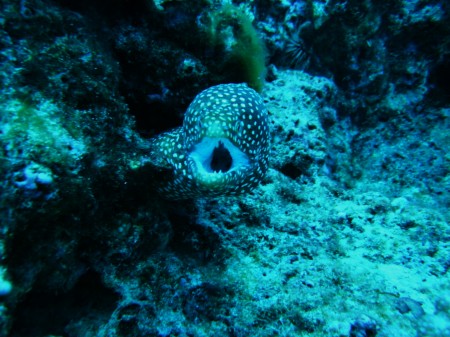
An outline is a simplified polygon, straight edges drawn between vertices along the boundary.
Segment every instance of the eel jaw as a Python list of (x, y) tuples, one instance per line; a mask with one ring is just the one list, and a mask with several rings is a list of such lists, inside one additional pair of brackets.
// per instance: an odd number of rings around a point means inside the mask
[(204, 137), (201, 141), (193, 146), (188, 156), (190, 170), (199, 187), (208, 188), (219, 188), (225, 184), (229, 183), (230, 178), (236, 171), (245, 170), (251, 167), (250, 160), (246, 154), (237, 147), (227, 138), (220, 138)]

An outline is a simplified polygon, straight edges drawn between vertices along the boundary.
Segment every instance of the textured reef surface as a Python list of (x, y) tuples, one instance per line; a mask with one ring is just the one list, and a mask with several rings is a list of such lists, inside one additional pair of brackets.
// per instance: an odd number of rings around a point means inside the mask
[(23, 337), (172, 337), (267, 337), (276, 336), (345, 337), (450, 337), (450, 3), (443, 0), (272, 0), (210, 0), (188, 1), (162, 0), (16, 0), (0, 0), (0, 336)]

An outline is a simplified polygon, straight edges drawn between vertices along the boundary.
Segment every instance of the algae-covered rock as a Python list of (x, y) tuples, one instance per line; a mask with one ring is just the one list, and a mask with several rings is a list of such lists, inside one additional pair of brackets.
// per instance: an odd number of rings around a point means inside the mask
[[(449, 320), (449, 131), (448, 60), (449, 49), (448, 6), (440, 1), (226, 1), (103, 1), (30, 0), (0, 2), (0, 336), (40, 336), (363, 336), (448, 336)], [(150, 137), (181, 127), (187, 108), (195, 96), (212, 85), (243, 81), (259, 90), (267, 111), (272, 148), (248, 149), (268, 155), (268, 170), (253, 188), (240, 195), (208, 197), (198, 192), (181, 201), (168, 201), (152, 187), (164, 181), (169, 158), (151, 152)], [(229, 127), (218, 111), (212, 112), (217, 129)], [(248, 113), (247, 130), (256, 132), (261, 125)], [(196, 129), (205, 126), (201, 120), (191, 119)], [(224, 97), (213, 97), (219, 104)]]

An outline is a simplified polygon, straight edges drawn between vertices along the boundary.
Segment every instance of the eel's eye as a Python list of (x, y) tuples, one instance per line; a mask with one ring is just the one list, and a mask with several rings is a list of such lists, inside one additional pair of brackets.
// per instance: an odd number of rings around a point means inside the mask
[(212, 158), (210, 166), (212, 171), (215, 172), (226, 172), (231, 168), (233, 161), (232, 157), (228, 149), (224, 146), (223, 142), (219, 141), (217, 147), (215, 147), (212, 154)]

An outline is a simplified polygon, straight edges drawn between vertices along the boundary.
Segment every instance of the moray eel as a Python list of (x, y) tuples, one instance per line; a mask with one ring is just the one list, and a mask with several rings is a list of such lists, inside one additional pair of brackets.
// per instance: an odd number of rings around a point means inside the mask
[(203, 196), (238, 195), (250, 191), (260, 183), (268, 169), (269, 139), (268, 113), (261, 97), (257, 92), (243, 84), (221, 84), (207, 89), (198, 94), (187, 109), (182, 127), (159, 135), (151, 140), (151, 156), (153, 160), (153, 164), (166, 173), (156, 177), (158, 184), (157, 188), (163, 197), (170, 199), (186, 199)]

